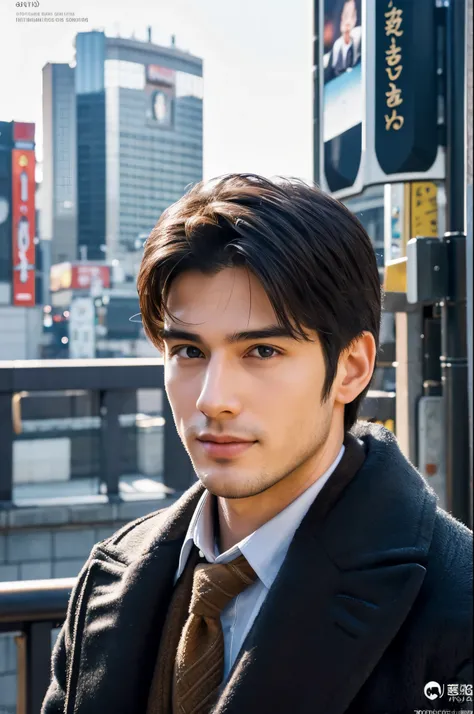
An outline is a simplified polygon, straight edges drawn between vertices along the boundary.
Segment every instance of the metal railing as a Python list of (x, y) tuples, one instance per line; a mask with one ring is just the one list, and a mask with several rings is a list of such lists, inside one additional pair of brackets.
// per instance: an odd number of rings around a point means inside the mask
[[(0, 422), (2, 426), (2, 437), (0, 441), (0, 508), (8, 508), (13, 506), (13, 445), (21, 424), (20, 401), (23, 394), (32, 392), (86, 390), (97, 395), (99, 400), (100, 434), (99, 440), (100, 460), (100, 477), (110, 501), (119, 500), (119, 485), (123, 461), (120, 418), (129, 392), (141, 389), (164, 389), (163, 361), (159, 359), (96, 359), (88, 360), (0, 361)], [(190, 461), (176, 431), (167, 399), (163, 399), (164, 458), (163, 473), (164, 484), (175, 491), (185, 491), (195, 479)]]
[(58, 579), (54, 580), (12, 582), (0, 583), (0, 633), (18, 633), (15, 639), (17, 651), (17, 714), (39, 714), (50, 680), (51, 644), (52, 630), (60, 626), (65, 619), (68, 601), (76, 579)]

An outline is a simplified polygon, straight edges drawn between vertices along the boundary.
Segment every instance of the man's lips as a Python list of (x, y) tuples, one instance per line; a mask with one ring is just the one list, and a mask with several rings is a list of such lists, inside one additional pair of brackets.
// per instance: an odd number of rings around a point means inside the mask
[(218, 437), (219, 441), (214, 437), (204, 437), (197, 439), (208, 456), (218, 458), (235, 458), (243, 453), (256, 443), (255, 441), (245, 441), (239, 440), (227, 441), (223, 441), (224, 437)]

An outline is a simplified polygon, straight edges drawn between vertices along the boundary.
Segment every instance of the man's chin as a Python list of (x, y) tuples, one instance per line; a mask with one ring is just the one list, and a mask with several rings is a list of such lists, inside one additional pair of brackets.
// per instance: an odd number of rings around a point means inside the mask
[(196, 470), (197, 476), (204, 487), (213, 495), (217, 497), (229, 499), (246, 498), (255, 495), (255, 490), (252, 490), (251, 484), (255, 482), (250, 475), (235, 467), (228, 466), (227, 468), (201, 469)]

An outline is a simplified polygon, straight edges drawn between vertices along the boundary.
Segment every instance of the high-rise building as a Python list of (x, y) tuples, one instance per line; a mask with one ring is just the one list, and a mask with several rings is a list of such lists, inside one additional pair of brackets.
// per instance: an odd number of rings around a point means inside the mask
[(136, 248), (137, 236), (150, 232), (163, 210), (182, 196), (188, 185), (202, 179), (202, 60), (176, 48), (158, 46), (148, 42), (107, 36), (102, 32), (95, 31), (77, 34), (75, 78), (77, 109), (78, 244), (79, 256), (91, 260), (115, 258)]
[(41, 236), (44, 241), (51, 240), (51, 260), (53, 264), (77, 259), (77, 168), (76, 105), (74, 69), (67, 64), (47, 64), (43, 69), (43, 178), (41, 190)]
[(13, 138), (13, 122), (0, 122), (0, 305), (10, 303), (11, 297), (12, 255), (12, 160)]

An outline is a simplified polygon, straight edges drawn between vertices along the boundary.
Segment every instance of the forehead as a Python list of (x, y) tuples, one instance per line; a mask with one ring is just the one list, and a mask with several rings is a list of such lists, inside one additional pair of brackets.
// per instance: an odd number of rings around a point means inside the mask
[(222, 325), (227, 329), (230, 325), (233, 329), (246, 329), (276, 323), (275, 313), (262, 284), (252, 272), (243, 267), (226, 268), (214, 275), (207, 275), (199, 271), (187, 271), (179, 275), (171, 285), (167, 301), (167, 308), (174, 317), (200, 327), (200, 329)]

